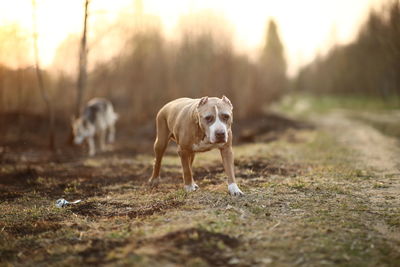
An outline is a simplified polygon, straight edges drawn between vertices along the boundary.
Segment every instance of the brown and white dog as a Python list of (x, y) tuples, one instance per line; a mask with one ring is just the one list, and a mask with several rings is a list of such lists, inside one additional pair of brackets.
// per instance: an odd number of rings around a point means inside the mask
[(238, 196), (244, 194), (236, 184), (234, 170), (234, 162), (232, 146), (232, 135), (231, 126), (233, 118), (233, 107), (230, 101), (227, 97), (223, 96), (221, 99), (216, 97), (204, 97), (200, 99), (182, 98), (177, 99), (168, 103), (158, 112), (156, 120), (157, 132), (157, 137), (154, 144), (155, 162), (152, 175), (148, 182), (152, 185), (158, 184), (160, 180), (160, 168), (163, 155), (170, 140), (176, 141), (178, 148), (178, 153), (180, 157), (183, 171), (184, 188), (188, 193), (199, 189), (198, 185), (194, 182), (192, 174), (192, 165), (196, 152), (204, 152), (216, 148), (220, 150), (224, 168), (228, 178), (228, 189), (231, 195)]

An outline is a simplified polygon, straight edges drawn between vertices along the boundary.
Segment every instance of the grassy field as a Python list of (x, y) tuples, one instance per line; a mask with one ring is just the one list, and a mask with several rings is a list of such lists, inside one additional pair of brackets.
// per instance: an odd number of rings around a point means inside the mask
[[(330, 265), (353, 266), (400, 266), (400, 173), (399, 169), (400, 155), (396, 133), (389, 135), (368, 121), (348, 110), (337, 111), (328, 109), (322, 114), (306, 107), (300, 118), (312, 127), (283, 129), (271, 139), (271, 131), (259, 133), (252, 143), (240, 143), (234, 147), (236, 171), (239, 185), (246, 195), (240, 198), (228, 196), (225, 176), (217, 151), (197, 154), (194, 165), (194, 177), (201, 190), (188, 194), (183, 191), (180, 162), (172, 145), (163, 161), (162, 174), (163, 183), (157, 188), (147, 188), (146, 181), (150, 175), (153, 158), (151, 148), (137, 153), (108, 152), (91, 158), (80, 156), (54, 160), (50, 157), (32, 157), (28, 154), (13, 155), (12, 149), (8, 150), (8, 156), (3, 156), (0, 168), (0, 265), (25, 265), (30, 266), (53, 265), (61, 266), (82, 265), (191, 266), (313, 266)], [(58, 209), (54, 202), (61, 197), (71, 200), (82, 199), (81, 203)], [(393, 117), (392, 113), (382, 111), (379, 115)]]

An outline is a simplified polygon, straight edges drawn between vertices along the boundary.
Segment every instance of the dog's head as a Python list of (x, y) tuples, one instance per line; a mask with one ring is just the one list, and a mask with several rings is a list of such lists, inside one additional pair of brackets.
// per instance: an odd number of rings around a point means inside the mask
[(90, 136), (92, 132), (91, 127), (89, 127), (89, 123), (88, 121), (81, 118), (77, 118), (79, 119), (73, 119), (72, 124), (73, 133), (74, 137), (74, 142), (76, 145), (80, 145), (86, 137)]
[(228, 135), (231, 128), (233, 117), (233, 107), (229, 99), (225, 96), (218, 98), (214, 97), (210, 98), (206, 96), (200, 99), (197, 108), (197, 113), (200, 126), (203, 130), (209, 142), (213, 144), (218, 143), (226, 143), (228, 140)]

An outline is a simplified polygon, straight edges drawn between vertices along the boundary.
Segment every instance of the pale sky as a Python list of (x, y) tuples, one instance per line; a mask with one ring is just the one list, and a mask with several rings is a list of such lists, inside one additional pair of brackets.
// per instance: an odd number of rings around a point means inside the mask
[[(379, 8), (386, 0), (257, 0), (236, 1), (227, 0), (143, 0), (144, 12), (160, 17), (167, 38), (172, 38), (177, 26), (180, 16), (206, 9), (222, 16), (230, 23), (234, 30), (233, 34), (234, 48), (241, 53), (246, 53), (253, 58), (257, 57), (264, 41), (267, 21), (271, 17), (276, 20), (285, 49), (285, 54), (288, 61), (289, 75), (295, 74), (299, 67), (311, 61), (317, 53), (323, 54), (335, 43), (347, 43), (354, 39), (360, 25), (365, 19), (371, 7)], [(61, 42), (70, 34), (80, 34), (82, 26), (83, 14), (83, 0), (36, 0), (38, 8), (39, 46), (42, 64), (46, 66), (51, 65), (55, 51)], [(0, 4), (0, 26), (12, 23), (17, 23), (28, 32), (31, 31), (32, 14), (31, 7), (31, 0), (20, 0), (6, 1), (2, 0)], [(134, 0), (91, 0), (91, 23), (99, 23), (104, 19), (112, 23), (120, 11), (129, 14), (134, 12)]]

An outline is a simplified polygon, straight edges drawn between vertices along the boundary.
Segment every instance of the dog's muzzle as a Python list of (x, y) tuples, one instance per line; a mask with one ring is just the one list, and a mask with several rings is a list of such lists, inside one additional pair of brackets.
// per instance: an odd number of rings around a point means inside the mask
[(217, 131), (219, 132), (215, 132), (215, 143), (225, 143), (227, 141), (226, 134), (224, 131)]

